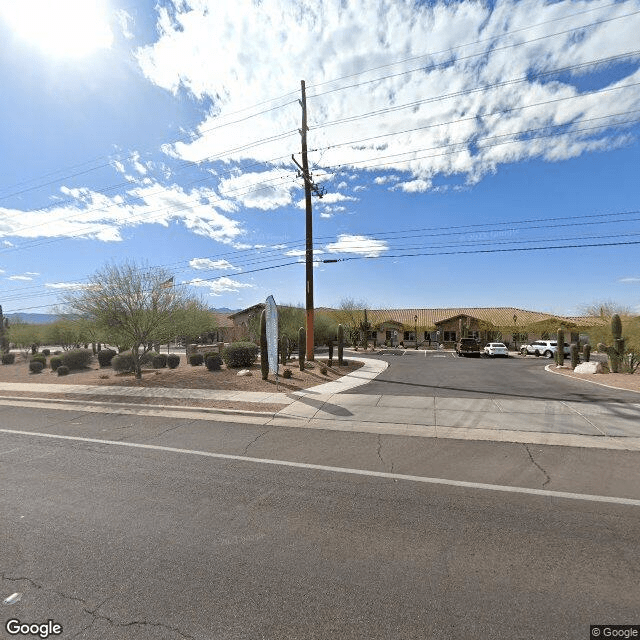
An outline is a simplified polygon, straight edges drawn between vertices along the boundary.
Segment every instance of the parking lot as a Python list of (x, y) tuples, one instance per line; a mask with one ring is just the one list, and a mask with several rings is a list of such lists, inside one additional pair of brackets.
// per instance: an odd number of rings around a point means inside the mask
[(373, 381), (353, 391), (354, 393), (467, 398), (488, 398), (562, 400), (578, 402), (640, 402), (640, 394), (603, 387), (564, 377), (545, 371), (545, 366), (552, 364), (554, 360), (516, 355), (507, 358), (471, 357), (459, 357), (453, 352), (398, 350), (382, 351), (370, 356), (360, 353), (356, 356), (373, 357), (388, 361), (390, 366)]

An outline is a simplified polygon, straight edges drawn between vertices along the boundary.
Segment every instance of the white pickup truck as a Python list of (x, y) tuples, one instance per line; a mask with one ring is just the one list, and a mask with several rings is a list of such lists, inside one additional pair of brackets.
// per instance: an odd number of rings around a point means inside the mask
[[(556, 354), (558, 342), (554, 340), (539, 340), (523, 346), (520, 349), (520, 354), (524, 356), (528, 355), (543, 356), (547, 358), (551, 358)], [(568, 343), (564, 343), (564, 352), (565, 356), (570, 356), (570, 346)]]

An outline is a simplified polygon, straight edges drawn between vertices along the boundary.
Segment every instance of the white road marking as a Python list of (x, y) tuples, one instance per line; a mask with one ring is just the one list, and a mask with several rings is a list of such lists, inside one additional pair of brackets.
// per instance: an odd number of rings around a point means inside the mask
[(472, 489), (506, 492), (565, 499), (589, 501), (640, 507), (640, 499), (635, 499), (547, 490), (454, 480), (374, 471), (370, 470), (346, 468), (289, 461), (257, 458), (243, 456), (138, 443), (106, 440), (90, 438), (16, 430), (0, 429), (0, 432), (9, 434), (101, 444), (166, 452), (260, 464), (330, 472), (335, 473), (383, 478), (428, 484), (444, 485)]

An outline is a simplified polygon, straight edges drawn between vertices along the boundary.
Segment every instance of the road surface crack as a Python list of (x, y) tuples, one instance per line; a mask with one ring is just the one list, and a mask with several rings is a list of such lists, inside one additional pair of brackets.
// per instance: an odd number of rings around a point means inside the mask
[(165, 434), (170, 432), (179, 428), (188, 426), (194, 423), (196, 420), (191, 420), (186, 423), (181, 422), (181, 423), (172, 427), (166, 429), (157, 434), (152, 436), (145, 441), (154, 440), (159, 438)]
[[(383, 467), (383, 468), (387, 468), (387, 464), (384, 459), (382, 455), (382, 434), (378, 434), (377, 439), (377, 455)], [(390, 469), (390, 473), (394, 474), (394, 464), (395, 463), (391, 462)], [(395, 478), (393, 482), (398, 482)]]
[(537, 463), (532, 454), (527, 444), (523, 442), (523, 445), (526, 450), (531, 461), (544, 475), (546, 479), (542, 485), (544, 488), (551, 480), (549, 475), (545, 469)]
[(15, 577), (9, 576), (4, 573), (1, 574), (1, 579), (10, 582), (19, 582), (23, 581), (29, 583), (33, 588), (47, 591), (65, 599), (80, 602), (86, 606), (87, 602), (85, 599), (78, 597), (69, 595), (38, 583), (32, 579), (27, 577)]
[(141, 626), (156, 627), (168, 630), (182, 637), (191, 640), (196, 640), (194, 636), (189, 635), (180, 630), (179, 628), (170, 626), (164, 623), (152, 622), (144, 620), (136, 620), (128, 622), (120, 622), (108, 616), (97, 613), (98, 608), (91, 610), (85, 608), (84, 612), (92, 616), (95, 622), (99, 620), (105, 621), (114, 626), (121, 627), (128, 627)]
[(261, 438), (267, 434), (271, 431), (272, 431), (273, 427), (270, 427), (258, 435), (246, 445), (243, 451), (243, 455), (247, 455), (248, 449), (253, 445)]

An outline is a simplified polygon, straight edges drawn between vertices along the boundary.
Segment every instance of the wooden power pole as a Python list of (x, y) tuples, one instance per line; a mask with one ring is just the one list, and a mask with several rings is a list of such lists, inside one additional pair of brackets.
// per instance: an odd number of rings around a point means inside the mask
[(302, 142), (302, 166), (298, 163), (292, 154), (292, 159), (299, 169), (299, 174), (304, 180), (305, 192), (306, 226), (306, 360), (314, 361), (314, 306), (313, 283), (313, 235), (312, 202), (311, 198), (312, 190), (320, 199), (324, 193), (313, 182), (309, 170), (307, 152), (307, 114), (305, 81), (301, 80), (301, 96), (300, 104), (302, 108), (302, 127), (300, 131)]

